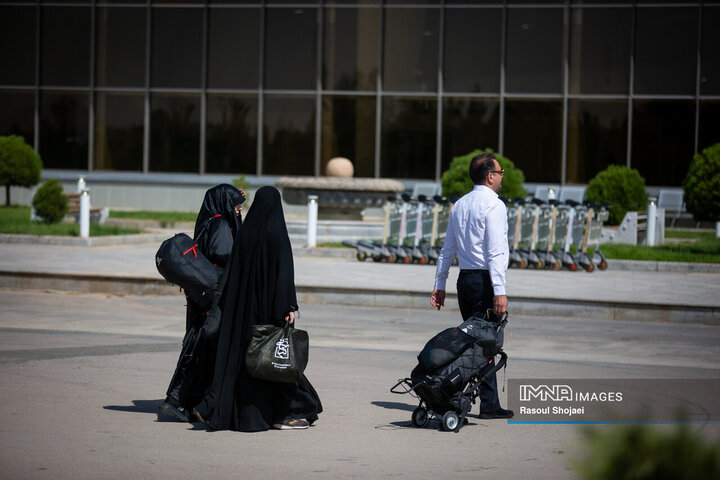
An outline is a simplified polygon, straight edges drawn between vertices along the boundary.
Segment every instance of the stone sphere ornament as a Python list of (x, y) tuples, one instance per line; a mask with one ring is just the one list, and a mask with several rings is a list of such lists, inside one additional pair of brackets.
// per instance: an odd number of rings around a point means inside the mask
[(326, 166), (326, 176), (335, 177), (354, 177), (354, 168), (352, 163), (349, 159), (342, 157), (337, 157), (330, 159)]

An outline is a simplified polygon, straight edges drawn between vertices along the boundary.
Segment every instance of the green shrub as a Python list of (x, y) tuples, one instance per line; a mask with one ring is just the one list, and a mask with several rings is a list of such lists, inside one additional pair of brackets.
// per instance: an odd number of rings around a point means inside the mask
[(600, 172), (589, 182), (585, 195), (585, 199), (601, 204), (606, 202), (610, 204), (608, 225), (617, 225), (621, 223), (627, 211), (644, 211), (647, 206), (647, 196), (644, 179), (636, 169), (631, 169), (625, 166), (611, 165), (606, 169)]
[(233, 179), (232, 185), (238, 189), (242, 190), (247, 192), (250, 189), (251, 185), (246, 179), (244, 173)]
[(6, 206), (10, 205), (10, 186), (32, 187), (40, 181), (40, 175), (42, 167), (42, 163), (39, 156), (25, 141), (22, 137), (14, 135), (0, 137), (0, 185), (6, 186)]
[(68, 211), (68, 199), (63, 193), (62, 187), (57, 180), (49, 179), (38, 189), (33, 198), (32, 205), (35, 210), (36, 215), (42, 218), (46, 223), (56, 223), (62, 220)]
[(676, 480), (715, 479), (720, 478), (720, 447), (692, 433), (686, 425), (681, 425), (673, 431), (660, 430), (640, 424), (633, 425), (619, 425), (603, 428), (592, 428), (584, 431), (585, 442), (588, 448), (586, 455), (576, 466), (581, 478), (587, 480)]
[(683, 184), (684, 198), (687, 211), (693, 214), (696, 221), (720, 221), (720, 142), (705, 149), (700, 153), (695, 155)]
[[(454, 195), (461, 196), (471, 191), (473, 187), (473, 183), (469, 176), (469, 167), (471, 159), (477, 155), (483, 153), (494, 153), (491, 148), (484, 150), (476, 150), (466, 155), (454, 158), (448, 168), (443, 174), (441, 178), (441, 182), (443, 190), (443, 195), (447, 196)], [(525, 180), (522, 170), (515, 167), (514, 163), (507, 158), (495, 153), (497, 160), (500, 165), (505, 171), (502, 183), (502, 188), (499, 194), (509, 199), (520, 197), (524, 197), (527, 193), (523, 186)]]

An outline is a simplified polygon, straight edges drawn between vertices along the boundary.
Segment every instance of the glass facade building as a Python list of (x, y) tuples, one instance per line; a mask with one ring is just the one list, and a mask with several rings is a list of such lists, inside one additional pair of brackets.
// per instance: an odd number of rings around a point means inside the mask
[(329, 158), (342, 155), (354, 161), (356, 176), (438, 180), (454, 156), (489, 147), (511, 158), (530, 182), (583, 184), (611, 163), (638, 168), (649, 186), (679, 186), (695, 153), (720, 140), (720, 1), (648, 0), (575, 0), (561, 1), (513, 0), (339, 0), (333, 1), (253, 0), (113, 0), (35, 1), (7, 0), (0, 4), (0, 135), (20, 134), (40, 152), (46, 169), (112, 172), (277, 175), (321, 175)]

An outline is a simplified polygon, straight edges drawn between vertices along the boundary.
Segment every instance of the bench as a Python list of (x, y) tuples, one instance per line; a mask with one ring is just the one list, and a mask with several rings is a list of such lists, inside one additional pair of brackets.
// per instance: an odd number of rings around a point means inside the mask
[(665, 210), (666, 216), (670, 217), (670, 227), (674, 227), (677, 220), (686, 212), (684, 202), (684, 193), (680, 190), (675, 190), (661, 189), (659, 192), (657, 207)]
[[(67, 193), (65, 194), (68, 199), (68, 216), (74, 217), (75, 221), (79, 223), (80, 207), (80, 201), (81, 193)], [(106, 207), (90, 207), (90, 222), (93, 223), (104, 224), (109, 215), (109, 209)]]

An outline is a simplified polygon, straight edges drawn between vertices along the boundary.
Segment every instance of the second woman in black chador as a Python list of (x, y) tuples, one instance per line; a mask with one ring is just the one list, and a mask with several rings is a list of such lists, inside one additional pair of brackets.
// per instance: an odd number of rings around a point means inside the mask
[(207, 393), (195, 410), (196, 416), (212, 430), (263, 431), (272, 427), (284, 429), (305, 428), (316, 420), (322, 409), (320, 398), (304, 374), (298, 383), (273, 383), (253, 378), (246, 372), (245, 355), (252, 336), (253, 326), (257, 324), (283, 325), (286, 320), (293, 321), (297, 308), (292, 251), (284, 218), (279, 192), (274, 187), (262, 187), (256, 193), (252, 205), (236, 238), (229, 264), (227, 283), (221, 299), (222, 315), (213, 379)]

